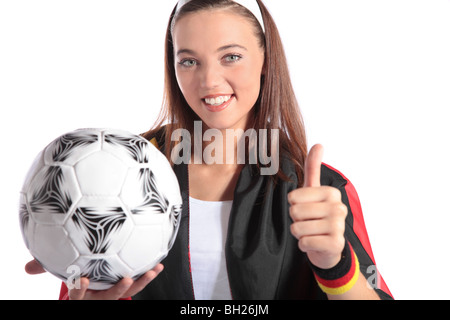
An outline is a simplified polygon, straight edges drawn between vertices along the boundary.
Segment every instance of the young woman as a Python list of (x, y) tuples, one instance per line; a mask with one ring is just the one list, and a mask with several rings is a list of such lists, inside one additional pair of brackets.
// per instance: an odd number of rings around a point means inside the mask
[[(268, 10), (260, 0), (237, 1), (225, 0), (193, 0), (179, 2), (171, 15), (166, 35), (165, 98), (159, 121), (145, 136), (161, 149), (174, 164), (174, 170), (179, 180), (183, 199), (183, 211), (178, 235), (172, 250), (162, 263), (136, 281), (124, 279), (108, 291), (87, 291), (88, 279), (82, 279), (81, 288), (68, 291), (63, 284), (61, 297), (75, 299), (106, 298), (169, 299), (387, 299), (392, 297), (383, 280), (377, 273), (357, 194), (351, 183), (338, 171), (321, 162), (323, 149), (320, 145), (313, 146), (308, 155), (304, 126), (289, 76), (289, 72), (278, 30)], [(237, 157), (240, 140), (233, 137), (231, 144), (226, 133), (255, 131), (258, 139), (254, 147), (266, 146), (276, 164), (274, 174), (262, 174), (271, 164), (259, 157), (255, 163), (251, 163), (251, 137), (246, 141), (247, 151), (243, 160)], [(177, 161), (177, 132), (182, 129), (189, 133), (190, 141), (197, 141), (199, 127), (202, 140), (200, 154), (193, 149), (181, 151), (187, 161)], [(29, 273), (42, 271), (34, 261), (26, 265)], [(216, 161), (195, 158), (195, 154), (212, 155)], [(205, 133), (212, 128), (217, 135), (205, 140)], [(265, 133), (269, 136), (276, 131), (275, 139), (262, 139)]]

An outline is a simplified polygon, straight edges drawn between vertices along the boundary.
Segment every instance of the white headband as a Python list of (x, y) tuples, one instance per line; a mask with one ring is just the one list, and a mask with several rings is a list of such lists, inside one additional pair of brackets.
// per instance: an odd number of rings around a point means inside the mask
[[(261, 10), (256, 0), (232, 0), (235, 2), (241, 5), (250, 11), (255, 17), (259, 22), (261, 26), (264, 33), (265, 33), (265, 30), (264, 23), (262, 15)], [(177, 14), (184, 5), (191, 1), (192, 0), (180, 0), (177, 5), (176, 14)]]

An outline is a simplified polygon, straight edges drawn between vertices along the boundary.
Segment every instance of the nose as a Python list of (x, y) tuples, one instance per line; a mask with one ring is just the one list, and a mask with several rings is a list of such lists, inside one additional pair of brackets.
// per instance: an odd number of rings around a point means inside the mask
[(203, 90), (204, 89), (209, 90), (213, 89), (217, 87), (221, 84), (223, 78), (222, 75), (221, 71), (220, 66), (217, 65), (213, 63), (207, 63), (202, 66), (199, 76), (200, 76), (200, 84)]

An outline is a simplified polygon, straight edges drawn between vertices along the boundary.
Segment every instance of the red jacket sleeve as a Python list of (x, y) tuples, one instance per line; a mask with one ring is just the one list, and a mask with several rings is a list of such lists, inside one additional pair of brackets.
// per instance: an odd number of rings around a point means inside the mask
[(350, 242), (356, 253), (360, 262), (360, 269), (368, 281), (368, 283), (373, 285), (378, 294), (382, 297), (389, 298), (393, 297), (389, 289), (381, 275), (377, 269), (374, 255), (372, 250), (364, 220), (363, 214), (359, 198), (355, 188), (351, 182), (340, 172), (327, 164), (323, 164), (321, 174), (325, 185), (331, 185), (339, 189), (342, 195), (342, 200), (348, 208), (348, 215), (346, 219), (346, 230), (345, 235), (348, 241)]
[(60, 291), (59, 300), (69, 300), (68, 289), (64, 282), (62, 282)]

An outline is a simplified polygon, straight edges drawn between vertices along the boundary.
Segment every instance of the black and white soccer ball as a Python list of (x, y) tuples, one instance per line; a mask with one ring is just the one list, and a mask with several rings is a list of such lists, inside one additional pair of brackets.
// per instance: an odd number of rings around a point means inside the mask
[(37, 157), (27, 175), (20, 197), (20, 224), (25, 244), (34, 258), (48, 271), (64, 281), (75, 281), (75, 272), (90, 279), (89, 289), (100, 290), (107, 289), (124, 277), (137, 278), (160, 262), (167, 254), (174, 242), (178, 230), (182, 202), (178, 181), (168, 161), (160, 151), (144, 138), (124, 131), (105, 129), (81, 129), (61, 136), (48, 145)]

